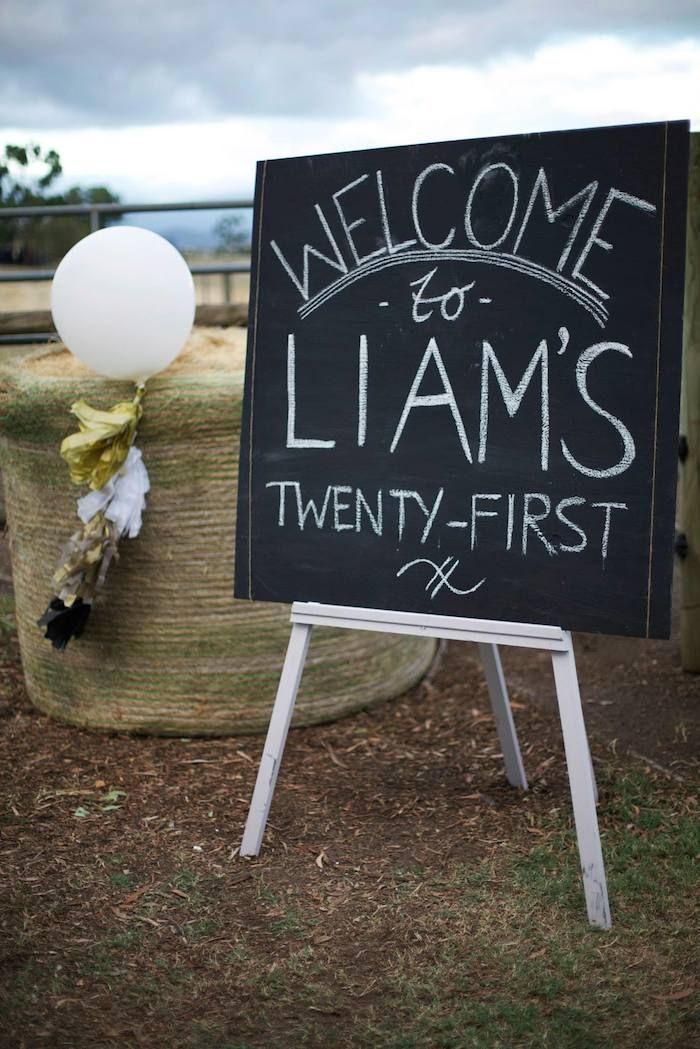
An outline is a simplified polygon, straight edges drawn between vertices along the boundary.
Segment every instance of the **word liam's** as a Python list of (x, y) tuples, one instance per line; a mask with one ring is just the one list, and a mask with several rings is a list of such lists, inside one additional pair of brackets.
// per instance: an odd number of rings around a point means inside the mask
[[(518, 412), (531, 384), (539, 377), (540, 425), (540, 466), (542, 471), (549, 470), (550, 448), (550, 353), (547, 339), (541, 339), (516, 386), (511, 385), (492, 345), (484, 339), (481, 347), (477, 458), (479, 464), (487, 460), (490, 406), (494, 397), (501, 397), (510, 419)], [(412, 415), (420, 411), (440, 409), (445, 418), (449, 417), (466, 460), (473, 464), (474, 456), (460, 408), (437, 341), (434, 337), (429, 339), (404, 400), (402, 411), (395, 425), (389, 452), (394, 453), (405, 436)], [(588, 387), (588, 371), (600, 359), (597, 369), (603, 368), (605, 356), (611, 354), (632, 358), (633, 354), (626, 345), (615, 342), (601, 342), (585, 348), (575, 360), (575, 381), (579, 396), (590, 412), (617, 434), (620, 449), (617, 461), (599, 465), (583, 462), (564, 436), (560, 436), (559, 447), (563, 458), (578, 473), (591, 478), (609, 478), (625, 473), (636, 457), (635, 441), (625, 423), (594, 399)], [(296, 336), (290, 332), (287, 347), (287, 449), (333, 449), (337, 444), (335, 438), (307, 436), (313, 424), (299, 429), (296, 404), (297, 360)], [(357, 422), (357, 447), (364, 446), (368, 434), (369, 374), (369, 349), (367, 336), (360, 334), (358, 352)], [(428, 369), (438, 377), (442, 392), (429, 394), (421, 392)], [(564, 348), (569, 342), (568, 330), (559, 328), (559, 338)]]

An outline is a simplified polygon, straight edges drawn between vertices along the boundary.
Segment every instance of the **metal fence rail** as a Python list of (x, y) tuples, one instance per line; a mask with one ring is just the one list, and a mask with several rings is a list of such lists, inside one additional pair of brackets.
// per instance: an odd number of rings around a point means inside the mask
[(165, 203), (91, 203), (60, 205), (41, 205), (0, 207), (0, 219), (72, 216), (88, 216), (90, 220), (91, 230), (95, 231), (101, 227), (101, 216), (106, 215), (118, 215), (134, 213), (180, 211), (217, 210), (238, 210), (252, 209), (254, 203), (250, 200), (234, 200), (230, 201), (196, 201)]
[[(188, 267), (193, 275), (230, 274), (250, 273), (250, 265), (245, 263), (214, 263), (212, 264), (192, 264)], [(37, 282), (52, 280), (56, 269), (46, 269), (44, 270), (34, 270), (0, 271), (0, 283)]]
[[(89, 218), (91, 233), (102, 227), (103, 218), (109, 216), (121, 216), (134, 213), (193, 211), (223, 211), (252, 210), (253, 200), (239, 200), (205, 201), (186, 201), (163, 203), (95, 203), (6, 207), (0, 207), (0, 221), (24, 218), (36, 218), (49, 217), (54, 218), (84, 216)], [(245, 274), (251, 272), (249, 263), (215, 263), (189, 264), (193, 276), (222, 274), (226, 283), (232, 274)], [(55, 268), (39, 269), (0, 270), (0, 283), (35, 282), (45, 282), (53, 279)], [(0, 335), (0, 343), (36, 341), (49, 337), (49, 333), (36, 334), (27, 332), (8, 336)]]

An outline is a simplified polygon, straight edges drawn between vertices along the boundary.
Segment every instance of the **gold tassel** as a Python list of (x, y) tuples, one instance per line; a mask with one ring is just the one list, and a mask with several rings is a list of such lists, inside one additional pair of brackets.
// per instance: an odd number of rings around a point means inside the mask
[(60, 451), (69, 468), (71, 480), (76, 484), (88, 484), (92, 490), (100, 490), (120, 468), (125, 461), (134, 438), (142, 413), (141, 401), (144, 393), (144, 385), (140, 385), (132, 402), (120, 402), (107, 411), (95, 409), (82, 400), (75, 402), (70, 410), (78, 419), (80, 431), (65, 438), (62, 443)]
[[(53, 579), (56, 593), (38, 622), (55, 649), (63, 651), (72, 637), (80, 637), (84, 630), (96, 592), (103, 586), (109, 566), (118, 556), (117, 545), (119, 537), (119, 527), (99, 510), (71, 536), (63, 551)], [(126, 461), (142, 414), (141, 402), (145, 391), (145, 384), (138, 384), (133, 401), (119, 403), (107, 411), (96, 410), (81, 399), (72, 405), (71, 411), (78, 419), (80, 431), (64, 439), (60, 451), (69, 468), (71, 480), (76, 484), (87, 484), (95, 491), (102, 489)], [(147, 477), (142, 497), (148, 488)]]
[(117, 559), (117, 530), (115, 525), (100, 511), (71, 536), (62, 553), (59, 565), (53, 577), (57, 595), (68, 609), (79, 597), (84, 602), (92, 602), (96, 591), (103, 585), (109, 565), (113, 559)]

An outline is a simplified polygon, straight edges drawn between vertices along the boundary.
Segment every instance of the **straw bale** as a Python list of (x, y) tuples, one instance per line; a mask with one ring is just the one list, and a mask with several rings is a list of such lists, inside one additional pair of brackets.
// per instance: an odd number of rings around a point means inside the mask
[[(67, 408), (79, 397), (103, 409), (125, 397), (125, 384), (99, 378), (60, 345), (24, 348), (6, 357), (0, 365), (0, 464), (3, 470), (16, 596), (19, 639), (28, 692), (35, 706), (49, 714), (85, 727), (170, 735), (216, 735), (258, 732), (266, 729), (289, 633), (288, 607), (232, 599), (235, 513), (245, 342), (244, 329), (196, 329), (176, 363), (149, 382), (138, 440), (150, 473), (152, 489), (140, 537), (120, 542), (120, 561), (112, 565), (105, 590), (95, 604), (84, 637), (71, 642), (64, 653), (55, 652), (35, 623), (51, 596), (51, 578), (61, 547), (76, 524), (76, 494), (58, 451), (61, 440), (76, 428)], [(328, 721), (397, 695), (419, 680), (433, 659), (434, 641), (378, 633), (316, 630), (313, 637), (293, 723), (298, 725)]]

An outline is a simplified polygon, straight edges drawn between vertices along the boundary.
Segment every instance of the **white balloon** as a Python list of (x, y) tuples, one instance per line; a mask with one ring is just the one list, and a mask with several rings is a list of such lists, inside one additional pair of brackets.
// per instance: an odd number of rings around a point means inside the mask
[(106, 377), (142, 382), (171, 363), (181, 350), (192, 328), (195, 309), (194, 282), (185, 260), (169, 242), (151, 231), (136, 227), (121, 226), (102, 229), (80, 240), (64, 257), (57, 268), (52, 284), (51, 303), (55, 326), (63, 342), (84, 363)]

